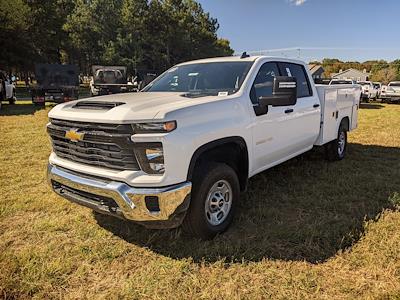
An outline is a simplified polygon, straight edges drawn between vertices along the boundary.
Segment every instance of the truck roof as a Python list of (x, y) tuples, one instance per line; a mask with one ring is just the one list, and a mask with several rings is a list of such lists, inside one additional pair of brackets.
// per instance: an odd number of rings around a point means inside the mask
[(273, 59), (279, 61), (293, 62), (296, 63), (304, 64), (304, 62), (300, 60), (286, 58), (274, 56), (251, 56), (243, 58), (240, 57), (242, 56), (228, 56), (226, 57), (219, 57), (202, 59), (185, 62), (178, 64), (178, 66), (179, 66), (196, 63), (202, 63), (223, 62), (244, 62), (242, 61), (253, 62), (257, 60), (257, 59), (266, 58)]

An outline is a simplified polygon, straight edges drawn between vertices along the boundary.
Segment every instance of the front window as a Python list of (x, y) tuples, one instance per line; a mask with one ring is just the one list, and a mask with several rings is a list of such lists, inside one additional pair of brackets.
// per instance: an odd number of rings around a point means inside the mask
[(142, 90), (145, 92), (179, 92), (186, 93), (187, 96), (224, 95), (228, 95), (237, 92), (240, 88), (253, 63), (254, 62), (223, 62), (201, 63), (196, 63), (178, 66), (171, 68)]
[(400, 82), (395, 82), (397, 83), (389, 83), (389, 86), (396, 87), (400, 87)]

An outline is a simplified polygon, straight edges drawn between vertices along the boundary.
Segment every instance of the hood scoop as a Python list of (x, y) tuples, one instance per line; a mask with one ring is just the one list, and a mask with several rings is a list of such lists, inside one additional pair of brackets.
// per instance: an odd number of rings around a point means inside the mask
[(109, 110), (118, 106), (125, 104), (124, 102), (115, 102), (97, 101), (78, 101), (73, 107), (73, 108), (80, 109), (102, 110)]

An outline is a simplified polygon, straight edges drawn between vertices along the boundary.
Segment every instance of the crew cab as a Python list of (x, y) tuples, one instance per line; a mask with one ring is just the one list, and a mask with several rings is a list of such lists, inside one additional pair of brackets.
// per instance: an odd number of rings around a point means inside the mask
[(381, 95), (381, 97), (382, 101), (395, 102), (400, 102), (400, 81), (392, 81), (386, 86), (382, 86)]
[(376, 99), (378, 94), (378, 92), (374, 85), (371, 81), (361, 81), (357, 83), (360, 85), (361, 85), (362, 90), (361, 94), (361, 98), (364, 100), (368, 101), (370, 99)]
[(53, 150), (49, 158), (48, 179), (53, 190), (64, 198), (102, 213), (137, 222), (151, 228), (173, 228), (182, 225), (189, 233), (204, 239), (209, 239), (226, 230), (234, 217), (235, 210), (240, 200), (240, 192), (246, 190), (249, 178), (272, 167), (310, 150), (315, 146), (325, 146), (328, 160), (340, 160), (345, 157), (347, 142), (347, 133), (357, 127), (360, 92), (359, 85), (314, 85), (306, 63), (298, 60), (244, 54), (239, 57), (212, 58), (183, 63), (173, 67), (162, 74), (140, 92), (102, 96), (92, 99), (85, 99), (58, 105), (49, 112), (50, 121), (46, 127), (51, 138)]

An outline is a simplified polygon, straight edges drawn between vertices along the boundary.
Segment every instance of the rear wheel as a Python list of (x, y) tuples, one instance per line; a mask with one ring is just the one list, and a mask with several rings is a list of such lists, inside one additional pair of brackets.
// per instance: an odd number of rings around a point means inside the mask
[(229, 226), (232, 221), (236, 205), (239, 200), (240, 191), (238, 178), (236, 173), (232, 168), (225, 164), (221, 163), (211, 163), (197, 168), (194, 175), (193, 182), (192, 196), (190, 205), (183, 223), (183, 229), (193, 235), (205, 239), (211, 239), (220, 233), (224, 232)]
[(344, 122), (342, 122), (339, 127), (337, 139), (336, 139), (329, 143), (325, 146), (327, 159), (331, 161), (335, 161), (342, 160), (345, 156), (346, 151), (347, 147), (347, 131), (343, 123)]

